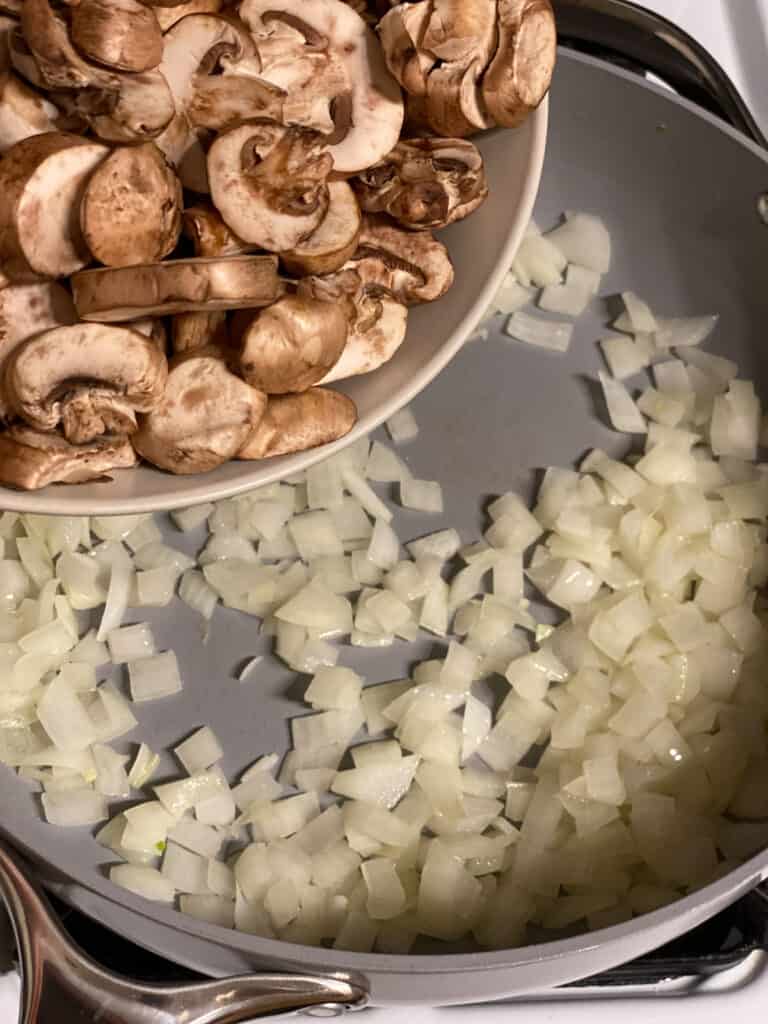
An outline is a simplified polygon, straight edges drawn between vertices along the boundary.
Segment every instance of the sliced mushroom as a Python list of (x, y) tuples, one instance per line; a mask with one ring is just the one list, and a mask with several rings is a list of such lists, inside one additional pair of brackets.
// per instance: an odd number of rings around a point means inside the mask
[[(262, 62), (261, 78), (287, 90), (296, 105), (297, 117), (303, 118), (316, 109), (316, 98), (322, 97), (334, 128), (330, 148), (334, 169), (339, 175), (356, 173), (381, 159), (397, 142), (403, 122), (403, 105), (400, 90), (388, 71), (376, 37), (355, 10), (332, 0), (244, 0), (240, 5), (240, 16), (253, 33)], [(319, 71), (301, 86), (291, 66), (278, 56), (270, 62), (268, 50), (270, 36), (285, 34), (286, 27), (304, 36), (304, 49), (322, 54)], [(304, 119), (296, 122), (309, 127), (319, 127), (314, 121)], [(286, 124), (291, 122), (286, 111)]]
[(0, 261), (9, 277), (17, 280), (37, 276), (58, 277), (75, 272), (90, 262), (91, 257), (79, 227), (80, 202), (89, 177), (110, 152), (103, 145), (72, 135), (61, 133), (47, 133), (21, 141), (8, 150), (0, 163)]
[(223, 354), (229, 344), (229, 337), (225, 311), (208, 313), (200, 312), (179, 313), (172, 319), (172, 345), (174, 354), (181, 355), (206, 348), (215, 348)]
[(117, 75), (115, 87), (108, 89), (93, 88), (57, 94), (57, 102), (72, 114), (83, 118), (100, 138), (108, 141), (133, 143), (154, 139), (167, 129), (175, 115), (175, 107), (172, 95), (164, 77), (158, 70), (140, 73)]
[(483, 78), (483, 97), (490, 115), (503, 127), (516, 127), (541, 103), (549, 88), (556, 59), (557, 38), (555, 20), (550, 0), (498, 0), (499, 26), (499, 45), (495, 57)]
[(83, 235), (94, 257), (106, 266), (121, 267), (160, 261), (173, 251), (180, 237), (183, 196), (180, 182), (160, 151), (152, 142), (136, 147), (122, 147), (114, 151), (91, 176), (82, 201), (80, 215)]
[(312, 234), (322, 222), (329, 205), (328, 175), (333, 163), (317, 133), (302, 129), (253, 124), (239, 127), (218, 137), (208, 153), (208, 169), (212, 199), (221, 216), (230, 229), (247, 242), (273, 252), (292, 250)]
[(117, 80), (111, 73), (92, 64), (82, 58), (72, 43), (67, 22), (64, 16), (54, 8), (50, 0), (25, 0), (21, 14), (21, 27), (25, 43), (33, 57), (41, 81), (32, 80), (34, 84), (42, 84), (49, 88), (85, 88), (90, 86), (109, 89), (117, 88)]
[(70, 36), (76, 48), (88, 59), (118, 70), (130, 72), (141, 72), (156, 68), (160, 63), (163, 53), (163, 38), (162, 31), (153, 11), (138, 0), (80, 0), (72, 9), (70, 25)]
[(232, 62), (243, 60), (254, 53), (253, 42), (245, 28), (234, 20), (216, 15), (197, 14), (186, 17), (177, 22), (164, 36), (164, 52), (160, 70), (167, 81), (175, 103), (176, 113), (170, 125), (157, 139), (157, 144), (176, 168), (185, 188), (204, 193), (208, 191), (205, 153), (200, 129), (191, 124), (187, 111), (194, 98), (199, 79)]
[(11, 70), (0, 71), (0, 154), (4, 152), (16, 143), (32, 136), (55, 130), (59, 114), (57, 107), (43, 96), (31, 88)]
[(162, 6), (152, 5), (162, 32), (166, 32), (181, 19), (192, 14), (215, 14), (221, 11), (223, 4), (223, 0), (181, 0), (181, 2), (173, 6)]
[[(77, 316), (70, 294), (64, 287), (55, 282), (10, 285), (0, 289), (0, 367), (15, 348), (28, 339), (53, 328), (75, 324)], [(8, 419), (9, 409), (3, 393), (0, 387), (0, 419)]]
[(362, 173), (353, 183), (363, 210), (370, 213), (386, 213), (408, 229), (435, 229), (444, 227), (469, 215), (487, 198), (488, 188), (481, 153), (471, 142), (465, 140), (428, 138), (401, 141), (384, 161)]
[(252, 251), (254, 247), (234, 234), (224, 222), (218, 212), (211, 206), (199, 206), (187, 208), (183, 215), (183, 230), (185, 235), (192, 242), (196, 256), (210, 258), (234, 255), (241, 255)]
[(384, 216), (366, 215), (363, 220), (359, 247), (347, 266), (357, 271), (364, 284), (388, 291), (399, 301), (409, 305), (435, 301), (446, 293), (454, 282), (454, 270), (446, 247), (434, 238), (430, 231), (406, 231), (393, 224)]
[(176, 474), (188, 474), (209, 471), (235, 457), (262, 420), (266, 406), (266, 397), (229, 371), (217, 351), (202, 350), (178, 359), (172, 364), (164, 397), (156, 408), (142, 419), (139, 430), (133, 437), (133, 444), (138, 453), (157, 467)]
[(330, 273), (342, 267), (355, 252), (358, 244), (362, 221), (360, 208), (352, 188), (344, 181), (329, 182), (329, 206), (324, 218), (318, 227), (307, 239), (292, 250), (281, 255), (282, 262), (289, 273), (299, 276)]
[(299, 294), (346, 308), (350, 323), (346, 346), (339, 360), (319, 383), (324, 384), (371, 372), (390, 360), (406, 338), (408, 309), (385, 288), (373, 283), (364, 283), (357, 271), (346, 269), (338, 273), (324, 277), (304, 278), (299, 285)]
[(383, 17), (378, 26), (378, 32), (388, 68), (396, 79), (410, 96), (426, 96), (428, 75), (437, 63), (437, 57), (425, 51), (423, 41), (432, 13), (432, 4), (427, 2), (401, 3)]
[(319, 301), (308, 296), (288, 295), (256, 315), (248, 324), (242, 334), (239, 371), (248, 383), (269, 395), (306, 391), (324, 377), (338, 361), (346, 345), (349, 328), (349, 315), (344, 305)]
[(195, 81), (195, 87), (187, 109), (188, 120), (194, 127), (220, 132), (235, 127), (246, 121), (264, 118), (282, 122), (285, 94), (274, 86), (257, 78), (241, 76), (213, 76), (197, 75)]
[(238, 452), (237, 458), (247, 460), (255, 460), (300, 452), (339, 440), (351, 431), (357, 421), (357, 410), (353, 401), (345, 395), (330, 389), (315, 387), (305, 393), (271, 397), (267, 403), (266, 412), (258, 426)]
[[(12, 67), (10, 47), (11, 36), (18, 30), (18, 23), (15, 19), (5, 16), (0, 13), (0, 73)], [(0, 12), (3, 11), (0, 5)]]
[(271, 304), (279, 298), (283, 289), (277, 274), (277, 258), (269, 256), (254, 255), (219, 259), (199, 259), (177, 260), (131, 267), (90, 270), (74, 275), (71, 281), (77, 310), (83, 319), (111, 323), (127, 321), (148, 316), (163, 316), (189, 311), (211, 312), (219, 310), (259, 307)]
[(126, 438), (100, 438), (87, 445), (75, 446), (59, 435), (37, 431), (24, 426), (14, 426), (0, 435), (0, 481), (3, 485), (24, 490), (36, 490), (55, 483), (76, 484), (108, 478), (107, 474), (113, 470), (131, 468), (138, 462), (134, 449)]
[(135, 411), (147, 412), (157, 405), (163, 394), (167, 377), (167, 361), (153, 341), (138, 332), (119, 327), (82, 323), (47, 331), (28, 340), (14, 350), (5, 362), (4, 387), (10, 409), (35, 429), (52, 431), (62, 424), (66, 438), (74, 443), (86, 443), (101, 435), (128, 434), (135, 428)]

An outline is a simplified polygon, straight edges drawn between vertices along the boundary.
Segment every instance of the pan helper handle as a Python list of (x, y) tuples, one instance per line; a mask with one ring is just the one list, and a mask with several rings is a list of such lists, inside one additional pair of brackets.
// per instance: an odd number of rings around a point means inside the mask
[(328, 1017), (341, 1015), (347, 1010), (364, 1008), (368, 994), (363, 984), (339, 974), (326, 977), (285, 974), (259, 974), (197, 983), (150, 985), (110, 973), (93, 961), (69, 939), (56, 919), (46, 899), (18, 857), (4, 842), (0, 842), (0, 892), (11, 916), (17, 941), (22, 982), (21, 1024), (84, 1024), (91, 1021), (101, 1024), (242, 1024), (259, 1018), (300, 1014)]

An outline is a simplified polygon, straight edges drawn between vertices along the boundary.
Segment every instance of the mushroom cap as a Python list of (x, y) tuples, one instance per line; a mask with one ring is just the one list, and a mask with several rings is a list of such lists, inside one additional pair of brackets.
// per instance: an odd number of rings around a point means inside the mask
[(381, 287), (399, 301), (408, 305), (434, 301), (446, 293), (454, 281), (454, 270), (446, 247), (434, 237), (430, 231), (406, 231), (382, 216), (364, 215), (359, 247), (347, 266), (357, 271), (365, 285)]
[(297, 276), (331, 273), (343, 266), (356, 250), (362, 225), (360, 206), (350, 185), (343, 181), (331, 181), (329, 185), (329, 205), (325, 216), (316, 230), (293, 250), (281, 254), (281, 260), (287, 271)]
[(90, 86), (109, 89), (115, 87), (115, 77), (109, 72), (85, 61), (72, 44), (67, 23), (63, 15), (54, 8), (50, 0), (25, 0), (21, 13), (21, 28), (26, 45), (33, 56), (41, 81), (32, 84), (42, 84), (50, 88), (84, 88)]
[(86, 118), (92, 129), (100, 138), (114, 142), (140, 142), (158, 137), (169, 127), (175, 115), (175, 106), (172, 95), (164, 76), (156, 70), (133, 74), (122, 74), (117, 77), (117, 85), (112, 90), (83, 90), (76, 94), (75, 110)]
[(109, 153), (108, 149), (101, 144), (72, 135), (50, 132), (23, 140), (9, 149), (0, 163), (0, 262), (9, 276), (15, 279), (33, 276), (60, 277), (78, 270), (90, 261), (90, 254), (81, 234), (77, 213), (84, 188), (90, 175)]
[(71, 281), (76, 307), (82, 319), (110, 323), (123, 322), (146, 316), (162, 316), (191, 311), (207, 312), (265, 306), (277, 300), (284, 290), (277, 273), (277, 257), (265, 255), (250, 255), (217, 259), (197, 259), (175, 260), (130, 267), (90, 270), (74, 275)]
[(556, 59), (557, 37), (555, 19), (550, 0), (498, 0), (499, 42), (498, 50), (483, 79), (483, 95), (488, 111), (498, 124), (504, 127), (516, 127), (541, 103), (549, 88)]
[(162, 31), (153, 10), (137, 0), (80, 0), (71, 10), (70, 37), (75, 46), (86, 58), (114, 69), (131, 72), (147, 71), (158, 66), (163, 56), (163, 38)]
[(246, 254), (254, 248), (232, 232), (222, 219), (219, 213), (213, 206), (197, 205), (186, 209), (183, 214), (183, 233), (192, 242), (196, 257), (211, 258)]
[(154, 410), (142, 419), (139, 429), (132, 439), (136, 451), (155, 466), (180, 475), (209, 471), (234, 457), (261, 421), (267, 402), (266, 397), (229, 371), (217, 351), (203, 350), (179, 358), (172, 363), (164, 396)]
[[(356, 11), (339, 0), (242, 0), (239, 15), (255, 36), (257, 48), (261, 49), (263, 39), (275, 31), (275, 25), (289, 25), (304, 33), (311, 46), (323, 46), (328, 60), (334, 58), (346, 79), (346, 118), (335, 116), (340, 137), (329, 146), (334, 168), (338, 174), (352, 174), (371, 165), (392, 149), (399, 138), (404, 116), (402, 97), (398, 86), (387, 69), (382, 52), (375, 35)], [(283, 83), (271, 74), (268, 65), (262, 68), (262, 76), (280, 87)], [(340, 101), (343, 94), (335, 93), (327, 99)]]
[(102, 263), (116, 268), (159, 261), (172, 252), (180, 237), (183, 196), (180, 182), (160, 151), (152, 142), (140, 146), (118, 148), (95, 170), (87, 185), (80, 209), (81, 224), (84, 237), (94, 257)]
[(243, 332), (239, 366), (241, 374), (248, 383), (269, 395), (306, 391), (324, 377), (338, 361), (346, 345), (349, 327), (349, 318), (345, 305), (320, 301), (307, 296), (287, 295), (255, 315)]
[[(40, 430), (54, 430), (63, 419), (63, 405), (73, 392), (93, 388), (99, 397), (105, 392), (122, 399), (134, 410), (147, 411), (153, 408), (162, 396), (167, 376), (167, 361), (153, 340), (133, 330), (96, 324), (79, 324), (51, 329), (29, 339), (14, 349), (4, 365), (4, 388), (10, 408), (29, 425)], [(106, 404), (95, 398), (91, 403), (93, 409)], [(82, 395), (78, 404), (83, 405)]]
[(332, 162), (317, 133), (297, 128), (284, 128), (271, 124), (241, 126), (219, 136), (208, 153), (208, 173), (213, 202), (228, 227), (245, 241), (273, 252), (283, 252), (293, 249), (312, 234), (322, 222), (329, 205), (328, 177)]
[[(0, 374), (4, 362), (14, 349), (26, 340), (52, 328), (74, 324), (78, 318), (69, 292), (58, 283), (47, 281), (29, 284), (15, 284), (0, 289)], [(0, 387), (0, 418), (7, 419), (9, 410), (1, 385)]]
[(438, 229), (462, 219), (472, 213), (488, 196), (488, 187), (481, 153), (471, 142), (461, 139), (423, 138), (401, 141), (382, 162), (362, 173), (353, 183), (363, 210), (370, 213), (387, 213), (402, 226), (411, 229)]
[(236, 457), (246, 460), (255, 460), (300, 452), (339, 440), (352, 430), (358, 419), (356, 406), (348, 396), (330, 389), (315, 387), (304, 393), (270, 397), (262, 420), (239, 451)]
[(229, 347), (229, 336), (225, 311), (210, 312), (190, 312), (177, 314), (172, 319), (172, 347), (175, 355), (181, 355), (206, 348), (215, 348), (223, 354)]
[(4, 152), (16, 143), (32, 136), (55, 130), (59, 112), (56, 106), (39, 93), (32, 89), (9, 68), (4, 71), (0, 70), (0, 154)]
[(87, 445), (74, 446), (57, 434), (40, 432), (24, 426), (14, 426), (0, 435), (0, 484), (24, 490), (36, 490), (55, 483), (80, 483), (106, 478), (106, 474), (116, 469), (132, 468), (138, 461), (133, 448), (126, 437), (101, 438)]

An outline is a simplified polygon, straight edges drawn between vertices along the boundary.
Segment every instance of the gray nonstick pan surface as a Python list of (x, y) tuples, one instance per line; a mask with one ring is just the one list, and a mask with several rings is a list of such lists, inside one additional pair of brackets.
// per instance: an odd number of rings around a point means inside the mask
[[(614, 266), (602, 285), (604, 294), (630, 286), (668, 315), (721, 313), (715, 340), (707, 347), (738, 360), (742, 375), (768, 387), (766, 251), (768, 228), (758, 215), (758, 199), (768, 188), (768, 158), (756, 144), (696, 107), (603, 62), (564, 51), (553, 87), (549, 151), (536, 216), (542, 226), (554, 224), (564, 208), (593, 211), (607, 221), (614, 241)], [(7, 834), (65, 899), (133, 940), (213, 976), (279, 968), (307, 973), (341, 972), (360, 980), (376, 1004), (424, 1002), (442, 1004), (489, 1000), (567, 982), (633, 958), (702, 922), (768, 876), (768, 853), (761, 854), (720, 881), (664, 909), (603, 932), (508, 951), (425, 953), (406, 957), (354, 954), (298, 947), (224, 931), (150, 904), (112, 887), (104, 875), (104, 852), (86, 831), (54, 829), (40, 821), (35, 796), (8, 773), (0, 790), (0, 821)], [(443, 519), (400, 512), (395, 523), (401, 536), (413, 536), (449, 525), (458, 526), (468, 540), (480, 535), (484, 498), (512, 489), (531, 494), (541, 466), (570, 465), (590, 446), (623, 455), (625, 443), (598, 418), (591, 383), (602, 363), (594, 340), (603, 332), (608, 313), (602, 305), (579, 321), (569, 355), (551, 355), (503, 339), (494, 329), (488, 341), (469, 345), (414, 405), (421, 436), (401, 452), (417, 475), (442, 481), (447, 511)], [(244, 659), (263, 651), (252, 619), (218, 610), (207, 646), (202, 645), (194, 615), (180, 604), (151, 617), (160, 645), (176, 649), (185, 681), (183, 695), (139, 709), (141, 736), (156, 749), (167, 748), (201, 724), (208, 723), (224, 741), (226, 770), (235, 774), (261, 753), (288, 748), (287, 719), (303, 710), (295, 675), (270, 658), (264, 660), (258, 682), (241, 686), (232, 677)], [(431, 648), (429, 641), (379, 652), (345, 650), (343, 660), (374, 682), (395, 678)], [(173, 532), (173, 544), (195, 550), (201, 539)]]

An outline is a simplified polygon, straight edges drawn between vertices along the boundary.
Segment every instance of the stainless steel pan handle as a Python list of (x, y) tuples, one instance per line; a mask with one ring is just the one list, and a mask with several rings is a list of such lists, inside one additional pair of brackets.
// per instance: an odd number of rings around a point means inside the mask
[(722, 118), (764, 148), (768, 148), (768, 143), (738, 91), (722, 67), (705, 48), (681, 28), (659, 15), (625, 0), (553, 0), (560, 40), (563, 45), (615, 62), (631, 70), (654, 73), (682, 96)]
[(186, 1024), (241, 1024), (262, 1017), (302, 1013), (319, 1016), (336, 1016), (348, 1010), (362, 1008), (367, 1003), (367, 993), (360, 983), (343, 976), (315, 977), (290, 974), (261, 974), (207, 982), (172, 985), (150, 985), (114, 975), (94, 962), (70, 940), (56, 919), (44, 895), (19, 858), (0, 841), (0, 892), (10, 913), (16, 937), (22, 977), (21, 1024)]

